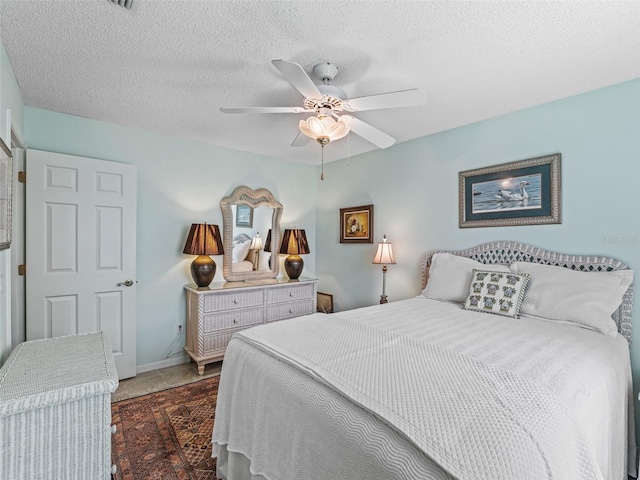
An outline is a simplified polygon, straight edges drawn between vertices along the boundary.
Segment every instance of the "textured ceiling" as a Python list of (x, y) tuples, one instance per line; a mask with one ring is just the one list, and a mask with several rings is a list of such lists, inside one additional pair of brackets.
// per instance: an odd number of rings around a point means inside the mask
[[(289, 146), (298, 132), (297, 122), (309, 114), (230, 115), (219, 112), (221, 106), (300, 106), (303, 98), (270, 63), (273, 58), (299, 63), (310, 75), (314, 64), (327, 61), (337, 64), (340, 72), (332, 83), (355, 97), (418, 87), (428, 96), (424, 106), (357, 113), (353, 115), (388, 133), (401, 142), (539, 104), (640, 77), (640, 2), (440, 1), (177, 1), (137, 0), (131, 12), (103, 0), (1, 1), (1, 36), (26, 105), (309, 164), (320, 163), (320, 147), (312, 141), (300, 149)], [(377, 148), (353, 134), (325, 147), (325, 162), (353, 155)]]

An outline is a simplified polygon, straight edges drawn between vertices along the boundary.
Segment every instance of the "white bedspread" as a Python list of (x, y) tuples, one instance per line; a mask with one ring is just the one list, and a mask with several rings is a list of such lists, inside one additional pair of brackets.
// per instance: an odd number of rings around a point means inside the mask
[(253, 263), (249, 261), (245, 260), (241, 261), (236, 261), (232, 262), (232, 272), (249, 272), (253, 270)]
[(633, 440), (627, 444), (626, 434), (631, 383), (628, 348), (623, 338), (613, 339), (584, 329), (527, 318), (518, 320), (464, 311), (454, 304), (419, 298), (327, 316), (313, 315), (239, 332), (229, 345), (224, 363), (214, 431), (214, 456), (224, 450), (241, 453), (251, 460), (252, 470), (271, 480), (314, 478), (497, 478), (620, 479), (625, 477), (627, 450), (636, 449)]

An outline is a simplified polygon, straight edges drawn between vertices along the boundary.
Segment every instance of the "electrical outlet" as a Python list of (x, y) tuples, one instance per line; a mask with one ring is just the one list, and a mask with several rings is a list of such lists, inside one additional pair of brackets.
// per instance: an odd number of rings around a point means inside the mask
[(176, 327), (176, 333), (179, 334), (183, 334), (184, 332), (184, 326), (181, 324), (177, 324)]

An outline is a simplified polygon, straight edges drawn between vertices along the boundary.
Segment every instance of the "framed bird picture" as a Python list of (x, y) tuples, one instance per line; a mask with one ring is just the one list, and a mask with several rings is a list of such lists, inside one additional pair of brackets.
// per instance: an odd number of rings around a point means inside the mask
[(556, 154), (465, 171), (459, 173), (459, 228), (550, 224), (561, 224), (560, 171), (561, 154)]
[(247, 228), (253, 228), (253, 209), (250, 205), (238, 204), (236, 206), (236, 210), (235, 223), (236, 227)]

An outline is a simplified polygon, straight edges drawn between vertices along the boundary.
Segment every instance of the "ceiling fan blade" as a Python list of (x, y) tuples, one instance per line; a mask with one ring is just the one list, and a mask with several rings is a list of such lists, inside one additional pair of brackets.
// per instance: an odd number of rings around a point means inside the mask
[(349, 99), (345, 102), (351, 111), (361, 111), (377, 109), (381, 109), (402, 107), (422, 105), (426, 103), (426, 96), (419, 88), (400, 91)]
[(301, 107), (221, 107), (220, 111), (224, 113), (238, 114), (239, 113), (297, 113), (314, 112), (314, 110), (308, 110)]
[(380, 148), (387, 148), (395, 143), (395, 139), (378, 129), (356, 118), (349, 115), (343, 115), (342, 118), (347, 117), (348, 123), (352, 132), (360, 136)]
[(300, 131), (299, 131), (297, 136), (294, 139), (291, 144), (292, 147), (302, 147), (306, 145), (311, 139)]
[(278, 59), (279, 60), (272, 60), (272, 64), (280, 71), (287, 81), (289, 81), (305, 98), (314, 99), (321, 99), (323, 96), (315, 84), (300, 65), (298, 64)]

